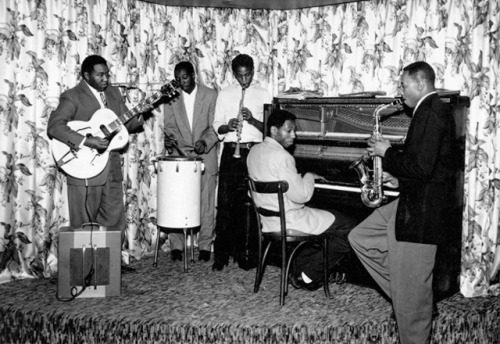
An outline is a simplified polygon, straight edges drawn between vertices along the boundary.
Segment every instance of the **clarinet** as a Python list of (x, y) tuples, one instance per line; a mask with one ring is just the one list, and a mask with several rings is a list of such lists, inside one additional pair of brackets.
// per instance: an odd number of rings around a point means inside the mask
[(236, 130), (236, 134), (237, 138), (235, 150), (233, 156), (235, 158), (241, 158), (240, 149), (240, 145), (241, 135), (243, 124), (243, 120), (242, 111), (245, 93), (246, 88), (242, 88), (242, 94), (241, 99), (239, 105), (238, 118), (237, 116), (238, 121), (238, 125)]

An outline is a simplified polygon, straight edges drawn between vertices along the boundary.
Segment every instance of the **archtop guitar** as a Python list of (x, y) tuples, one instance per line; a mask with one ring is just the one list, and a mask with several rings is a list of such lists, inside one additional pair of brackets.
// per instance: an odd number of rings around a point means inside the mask
[(105, 138), (110, 141), (109, 145), (105, 151), (99, 151), (95, 149), (83, 146), (76, 150), (71, 148), (64, 143), (56, 139), (52, 140), (52, 153), (57, 165), (70, 176), (81, 179), (86, 179), (94, 177), (103, 171), (108, 161), (109, 154), (111, 151), (123, 148), (127, 143), (129, 138), (129, 134), (124, 124), (137, 115), (147, 110), (149, 105), (152, 105), (162, 99), (170, 100), (179, 96), (177, 81), (172, 80), (139, 104), (122, 115), (118, 116), (111, 110), (106, 108), (97, 110), (89, 121), (72, 121), (68, 122), (68, 126), (73, 130), (87, 137), (91, 136), (96, 137)]

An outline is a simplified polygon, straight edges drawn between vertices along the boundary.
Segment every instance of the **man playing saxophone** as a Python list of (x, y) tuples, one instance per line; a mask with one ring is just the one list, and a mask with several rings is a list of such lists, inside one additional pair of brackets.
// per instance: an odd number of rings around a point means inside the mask
[(378, 140), (370, 139), (368, 150), (371, 156), (381, 156), (384, 170), (383, 181), (393, 186), (399, 186), (400, 196), (390, 203), (379, 208), (350, 232), (349, 240), (353, 249), (369, 273), (391, 300), (398, 327), (401, 344), (415, 343), (422, 344), (430, 342), (433, 306), (433, 293), (432, 286), (435, 257), (440, 243), (444, 242), (450, 224), (449, 216), (453, 202), (457, 166), (457, 150), (455, 146), (455, 126), (450, 107), (442, 102), (435, 89), (435, 73), (431, 66), (425, 62), (415, 62), (404, 68), (401, 83), (403, 99), (412, 118), (404, 145), (401, 150), (392, 147), (388, 140)]
[(263, 141), (263, 104), (272, 102), (272, 98), (268, 91), (254, 81), (254, 63), (252, 57), (242, 53), (232, 60), (232, 71), (236, 82), (220, 91), (217, 101), (215, 111), (214, 129), (223, 143), (219, 171), (217, 207), (214, 248), (214, 259), (213, 270), (221, 271), (228, 263), (230, 255), (236, 256), (239, 245), (239, 233), (242, 226), (243, 206), (248, 197), (246, 183), (247, 171), (246, 160), (250, 146)]

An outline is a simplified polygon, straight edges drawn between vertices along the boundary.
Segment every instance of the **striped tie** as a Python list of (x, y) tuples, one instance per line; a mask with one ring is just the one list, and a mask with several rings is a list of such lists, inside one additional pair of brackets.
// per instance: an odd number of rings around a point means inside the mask
[(100, 92), (100, 96), (103, 104), (105, 108), (109, 108), (108, 107), (105, 94), (103, 93), (105, 92)]

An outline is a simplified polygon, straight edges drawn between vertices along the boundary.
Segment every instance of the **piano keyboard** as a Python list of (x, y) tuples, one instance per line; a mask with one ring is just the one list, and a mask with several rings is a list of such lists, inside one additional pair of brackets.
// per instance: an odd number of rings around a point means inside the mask
[[(348, 192), (361, 193), (361, 188), (359, 187), (355, 187), (338, 185), (321, 183), (315, 183), (315, 188), (329, 190), (344, 191)], [(392, 196), (396, 197), (399, 196), (399, 192), (384, 189), (384, 194), (388, 196)]]

